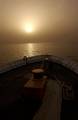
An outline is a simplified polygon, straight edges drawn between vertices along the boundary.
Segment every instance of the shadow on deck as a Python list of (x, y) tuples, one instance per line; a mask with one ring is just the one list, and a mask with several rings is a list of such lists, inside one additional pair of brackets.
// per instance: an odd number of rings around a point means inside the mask
[[(2, 119), (2, 120), (6, 118), (8, 120), (19, 120), (17, 119), (26, 120), (32, 120), (32, 119), (35, 114), (35, 113), (39, 108), (42, 102), (42, 101), (37, 100), (37, 99), (22, 97), (21, 94), (24, 84), (31, 78), (31, 70), (34, 68), (40, 67), (42, 66), (42, 62), (31, 65), (21, 67), (14, 70), (12, 70), (4, 74), (0, 75), (0, 92), (1, 96), (0, 96), (1, 98), (3, 94), (4, 96), (8, 94), (8, 96), (12, 95), (12, 94), (17, 96), (17, 95), (21, 96), (21, 97), (11, 104), (5, 105), (2, 106), (1, 103), (0, 112), (0, 120)], [(70, 119), (74, 120), (78, 120), (78, 75), (77, 75), (73, 72), (70, 70), (69, 70), (63, 66), (56, 63), (49, 62), (51, 63), (47, 64), (49, 65), (47, 69), (45, 69), (46, 74), (50, 79), (57, 80), (63, 82), (63, 81), (67, 84), (71, 83), (73, 87), (74, 93), (74, 101), (71, 101), (62, 99), (61, 114), (61, 120), (70, 120)], [(4, 101), (6, 101), (6, 96), (5, 99)]]

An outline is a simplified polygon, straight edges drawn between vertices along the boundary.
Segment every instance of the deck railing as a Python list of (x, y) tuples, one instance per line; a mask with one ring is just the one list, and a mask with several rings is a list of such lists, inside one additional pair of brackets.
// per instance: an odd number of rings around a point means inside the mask
[(22, 66), (28, 64), (42, 61), (46, 60), (50, 61), (55, 62), (64, 66), (68, 68), (78, 74), (78, 63), (75, 62), (71, 60), (63, 59), (62, 58), (51, 55), (37, 55), (39, 56), (34, 56), (30, 57), (24, 56), (24, 58), (22, 59), (17, 60), (8, 64), (3, 67), (0, 68), (0, 74), (11, 70)]

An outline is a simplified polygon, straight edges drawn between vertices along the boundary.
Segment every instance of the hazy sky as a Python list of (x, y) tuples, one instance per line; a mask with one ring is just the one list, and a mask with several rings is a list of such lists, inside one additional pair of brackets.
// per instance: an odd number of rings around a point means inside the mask
[[(78, 21), (78, 0), (0, 0), (0, 42), (30, 42), (37, 41), (35, 42), (44, 41), (50, 41), (57, 38), (61, 39), (65, 36), (68, 40), (75, 37), (76, 37), (77, 40)], [(26, 33), (25, 30), (28, 24), (30, 24), (32, 27), (32, 33)]]

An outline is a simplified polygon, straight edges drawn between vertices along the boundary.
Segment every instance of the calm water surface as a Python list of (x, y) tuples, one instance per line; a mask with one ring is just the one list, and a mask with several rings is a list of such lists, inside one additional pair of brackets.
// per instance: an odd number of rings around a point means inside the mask
[(0, 44), (0, 66), (2, 66), (8, 63), (18, 59), (23, 58), (23, 56), (31, 56), (45, 54), (51, 54), (55, 56), (58, 56), (62, 58), (68, 58), (78, 61), (78, 55), (77, 48), (76, 44), (75, 46), (69, 44), (65, 44), (63, 45), (50, 42), (48, 44), (48, 42), (46, 43), (32, 43), (16, 44)]

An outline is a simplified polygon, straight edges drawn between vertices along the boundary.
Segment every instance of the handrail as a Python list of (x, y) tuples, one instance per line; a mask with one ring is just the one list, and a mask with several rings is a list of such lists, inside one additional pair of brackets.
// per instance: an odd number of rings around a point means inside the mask
[(71, 60), (63, 59), (59, 57), (51, 55), (36, 55), (38, 56), (27, 57), (29, 56), (24, 56), (23, 59), (20, 59), (10, 63), (5, 66), (1, 68), (0, 69), (0, 74), (11, 70), (22, 66), (25, 65), (32, 63), (33, 63), (46, 60), (47, 59), (49, 61), (55, 62), (64, 66), (75, 72), (77, 75), (78, 73), (78, 64), (75, 62)]

